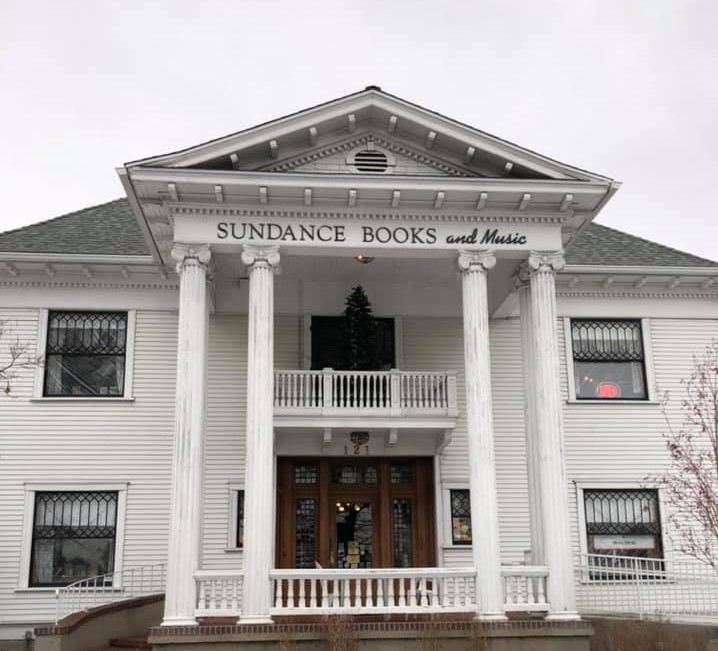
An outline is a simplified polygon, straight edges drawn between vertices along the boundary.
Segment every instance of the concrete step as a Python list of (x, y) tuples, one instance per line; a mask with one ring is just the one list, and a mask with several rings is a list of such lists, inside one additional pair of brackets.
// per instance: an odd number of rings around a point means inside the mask
[(146, 636), (138, 636), (134, 637), (125, 637), (113, 639), (110, 640), (110, 647), (117, 649), (125, 649), (123, 650), (131, 649), (139, 651), (151, 649), (151, 646), (148, 642)]

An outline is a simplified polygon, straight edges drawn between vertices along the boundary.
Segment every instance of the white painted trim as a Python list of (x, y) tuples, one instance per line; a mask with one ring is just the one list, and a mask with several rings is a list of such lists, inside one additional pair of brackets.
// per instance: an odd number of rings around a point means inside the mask
[(666, 544), (668, 519), (664, 507), (665, 499), (662, 488), (654, 483), (643, 483), (639, 481), (628, 481), (600, 480), (594, 481), (583, 480), (574, 482), (576, 491), (578, 522), (579, 549), (582, 559), (588, 554), (584, 496), (584, 491), (594, 489), (620, 490), (627, 489), (637, 489), (656, 490), (659, 504), (659, 515), (661, 530), (661, 541), (663, 552), (663, 560), (670, 564), (671, 559), (670, 549)]
[[(441, 492), (443, 524), (440, 529), (441, 533), (442, 547), (445, 549), (462, 549), (471, 550), (474, 544), (462, 545), (453, 543), (451, 515), (450, 490), (465, 490), (470, 491), (470, 487), (468, 483), (452, 482), (441, 484)], [(473, 527), (474, 520), (472, 515), (472, 541), (474, 532)]]
[(50, 483), (24, 483), (24, 516), (22, 528), (22, 541), (18, 580), (16, 591), (55, 591), (55, 587), (48, 588), (44, 587), (34, 588), (29, 587), (29, 581), (30, 563), (35, 505), (35, 493), (45, 491), (49, 492), (58, 491), (117, 492), (118, 496), (117, 504), (114, 561), (112, 572), (118, 572), (122, 570), (124, 561), (124, 549), (126, 510), (126, 500), (129, 483), (100, 484), (92, 483), (84, 484), (75, 482), (71, 483), (54, 482)]
[[(285, 188), (304, 189), (308, 182), (308, 174), (297, 172), (284, 172), (280, 175), (272, 172), (153, 167), (134, 167), (129, 170), (132, 181), (143, 183), (180, 183), (187, 182), (230, 187), (263, 186), (270, 189)], [(479, 191), (494, 193), (508, 192), (513, 195), (529, 193), (538, 196), (572, 193), (577, 197), (587, 196), (604, 197), (607, 191), (607, 183), (602, 181), (561, 179), (545, 180), (492, 178), (441, 177), (441, 185), (448, 190), (475, 194)], [(328, 174), (311, 176), (312, 187), (315, 191), (323, 189), (361, 190), (382, 189), (394, 190), (399, 185), (404, 191), (435, 189), (437, 180), (430, 176), (424, 179), (409, 175), (349, 175), (344, 173)], [(558, 216), (552, 212), (541, 212), (555, 220)], [(180, 206), (191, 207), (183, 204), (170, 204), (171, 210)], [(436, 218), (440, 215), (434, 211)]]
[(566, 371), (567, 383), (567, 389), (568, 401), (572, 403), (576, 402), (575, 381), (573, 363), (573, 356), (571, 330), (571, 317), (563, 317), (564, 337), (564, 347)]
[(238, 492), (244, 492), (244, 485), (239, 483), (228, 483), (228, 522), (227, 543), (226, 552), (243, 552), (243, 549), (237, 546)]
[(43, 364), (35, 366), (33, 393), (33, 399), (42, 399), (43, 395), (44, 380), (45, 374), (45, 353), (47, 341), (47, 335), (49, 312), (47, 308), (43, 308), (38, 311), (38, 322), (36, 346), (36, 356), (43, 358)]
[(437, 566), (441, 567), (445, 566), (445, 560), (443, 551), (444, 508), (441, 475), (441, 458), (439, 454), (433, 456), (434, 482), (434, 500), (435, 516), (434, 520), (435, 532), (435, 554)]
[[(652, 341), (650, 328), (651, 323), (649, 318), (640, 318), (642, 342), (644, 357), (643, 363), (646, 388), (646, 400), (609, 399), (605, 400), (597, 399), (580, 399), (576, 398), (571, 329), (571, 322), (574, 318), (565, 316), (563, 318), (565, 360), (566, 368), (568, 404), (615, 405), (659, 405), (660, 401), (656, 399), (655, 373), (654, 371)], [(623, 317), (602, 316), (595, 318), (623, 320)], [(588, 317), (574, 317), (580, 320)]]
[(647, 402), (655, 404), (660, 404), (657, 395), (657, 391), (654, 366), (654, 362), (651, 327), (651, 318), (641, 318), (642, 343), (644, 352), (644, 373), (646, 385), (647, 398)]
[(136, 309), (130, 309), (127, 313), (125, 360), (123, 398), (127, 400), (133, 400), (134, 374), (135, 349), (136, 331)]
[(302, 366), (304, 370), (311, 370), (312, 352), (312, 348), (311, 344), (312, 338), (312, 332), (311, 328), (312, 324), (312, 314), (304, 314), (300, 316), (301, 322), (301, 337), (300, 342), (301, 344)]
[(674, 276), (718, 276), (718, 267), (691, 267), (645, 266), (593, 265), (566, 265), (560, 273), (561, 276), (576, 274), (597, 274), (602, 276), (614, 274), (623, 274), (633, 276), (651, 275)]
[(145, 255), (130, 256), (126, 255), (69, 254), (59, 253), (42, 253), (0, 252), (0, 261), (23, 262), (44, 262), (102, 264), (135, 265), (156, 265), (156, 261), (151, 256)]
[(393, 317), (394, 321), (394, 346), (395, 368), (400, 369), (404, 369), (403, 333), (403, 316), (399, 315)]

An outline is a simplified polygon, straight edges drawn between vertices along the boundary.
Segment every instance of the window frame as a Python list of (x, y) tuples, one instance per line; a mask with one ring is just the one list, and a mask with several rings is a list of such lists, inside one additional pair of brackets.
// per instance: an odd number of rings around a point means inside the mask
[(242, 553), (244, 550), (243, 546), (238, 546), (237, 533), (238, 533), (239, 495), (242, 494), (244, 500), (245, 492), (245, 488), (243, 484), (231, 483), (228, 486), (228, 522), (227, 539), (225, 551), (233, 553)]
[(462, 483), (445, 483), (442, 485), (441, 498), (442, 503), (441, 530), (441, 536), (438, 537), (442, 545), (446, 549), (461, 550), (471, 550), (473, 546), (473, 516), (472, 519), (472, 543), (455, 543), (453, 539), (452, 517), (451, 506), (451, 491), (458, 490), (464, 490), (468, 492), (470, 498), (470, 485)]
[[(136, 324), (136, 309), (119, 309), (115, 308), (86, 310), (66, 307), (57, 308), (41, 308), (39, 315), (38, 322), (36, 355), (44, 361), (35, 368), (33, 395), (32, 401), (110, 401), (114, 402), (133, 401)], [(44, 395), (46, 367), (47, 342), (50, 312), (76, 312), (81, 313), (106, 312), (127, 313), (124, 378), (123, 391), (122, 395), (114, 396), (105, 395), (97, 396), (70, 395), (50, 396)]]
[[(635, 405), (653, 405), (658, 404), (655, 389), (655, 380), (650, 319), (646, 318), (626, 316), (577, 316), (563, 316), (564, 340), (568, 404), (612, 404)], [(578, 398), (576, 394), (574, 371), (574, 362), (572, 328), (572, 322), (581, 320), (614, 321), (639, 321), (641, 330), (641, 341), (643, 349), (643, 370), (646, 393), (646, 397), (637, 399), (618, 398), (612, 399), (602, 398)]]
[[(588, 547), (584, 491), (589, 490), (655, 490), (657, 494), (661, 543), (663, 557), (656, 560), (662, 560), (666, 571), (670, 568), (672, 557), (671, 549), (666, 544), (668, 538), (667, 534), (668, 530), (667, 526), (670, 520), (669, 507), (666, 501), (663, 488), (653, 483), (647, 484), (635, 481), (583, 481), (575, 482), (577, 506), (579, 545), (580, 559), (588, 559)], [(582, 578), (580, 582), (585, 583), (607, 582)], [(618, 580), (617, 584), (626, 582)]]
[[(47, 592), (55, 592), (59, 586), (30, 586), (30, 577), (34, 524), (36, 493), (41, 492), (117, 492), (117, 504), (114, 559), (114, 564), (110, 572), (121, 572), (124, 565), (124, 544), (126, 513), (126, 500), (129, 483), (102, 484), (60, 483), (34, 483), (25, 485), (23, 529), (18, 581), (16, 591)], [(112, 587), (98, 589), (105, 590), (115, 590), (122, 587), (121, 574), (113, 583)]]

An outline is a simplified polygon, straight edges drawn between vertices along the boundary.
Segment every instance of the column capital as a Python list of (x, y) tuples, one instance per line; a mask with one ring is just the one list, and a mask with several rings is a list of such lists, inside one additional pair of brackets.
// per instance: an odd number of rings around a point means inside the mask
[(531, 269), (529, 265), (528, 260), (523, 260), (517, 269), (514, 276), (515, 286), (516, 289), (520, 289), (528, 287), (530, 282)]
[(279, 269), (280, 255), (278, 246), (265, 247), (248, 245), (243, 245), (241, 257), (242, 263), (251, 268), (256, 265), (269, 267), (278, 273)]
[(172, 246), (171, 255), (172, 259), (176, 262), (176, 267), (177, 273), (180, 273), (183, 267), (187, 264), (208, 267), (211, 257), (211, 251), (208, 244), (199, 245), (195, 244), (176, 244)]
[(563, 251), (549, 252), (542, 252), (532, 251), (529, 256), (527, 263), (529, 273), (540, 272), (548, 272), (553, 273), (561, 271), (565, 266), (565, 260), (563, 255)]
[(494, 267), (496, 263), (496, 259), (492, 251), (474, 251), (460, 250), (458, 257), (458, 265), (461, 273), (468, 273), (476, 271), (487, 272)]

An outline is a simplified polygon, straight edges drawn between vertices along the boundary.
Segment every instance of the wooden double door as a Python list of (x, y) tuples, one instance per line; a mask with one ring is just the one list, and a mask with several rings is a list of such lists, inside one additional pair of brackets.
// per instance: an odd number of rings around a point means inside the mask
[(343, 457), (339, 458), (278, 458), (277, 525), (277, 566), (281, 568), (334, 568), (423, 567), (435, 565), (434, 495), (433, 464), (431, 458), (368, 458)]

